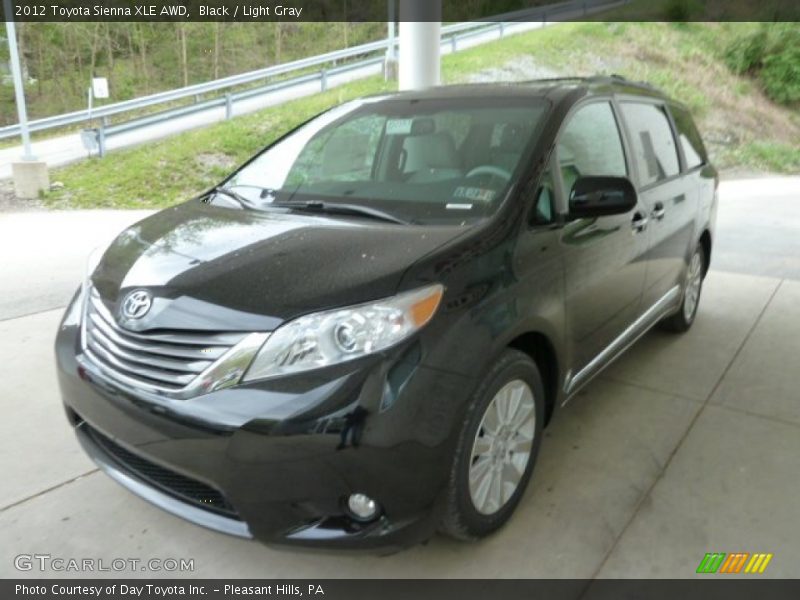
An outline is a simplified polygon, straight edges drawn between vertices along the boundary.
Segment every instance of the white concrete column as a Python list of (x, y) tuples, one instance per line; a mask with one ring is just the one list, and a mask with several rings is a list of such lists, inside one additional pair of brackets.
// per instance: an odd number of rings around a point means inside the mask
[(399, 14), (399, 90), (414, 90), (439, 85), (440, 79), (441, 0), (401, 0)]
[(387, 0), (388, 8), (387, 35), (387, 50), (384, 63), (384, 76), (386, 81), (392, 81), (397, 80), (398, 76), (397, 69), (398, 65), (396, 49), (396, 31), (397, 9), (397, 0)]

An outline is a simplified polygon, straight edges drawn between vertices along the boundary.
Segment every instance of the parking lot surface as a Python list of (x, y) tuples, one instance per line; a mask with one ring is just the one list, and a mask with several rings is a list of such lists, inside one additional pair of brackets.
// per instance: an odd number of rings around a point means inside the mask
[[(0, 423), (0, 465), (5, 476), (0, 499), (0, 577), (42, 576), (38, 571), (19, 572), (14, 568), (15, 555), (41, 553), (64, 558), (181, 558), (194, 559), (194, 572), (94, 573), (100, 576), (289, 577), (661, 577), (692, 577), (705, 552), (769, 552), (775, 555), (762, 577), (794, 577), (800, 560), (800, 521), (797, 517), (800, 453), (800, 281), (795, 244), (800, 237), (800, 181), (793, 180), (774, 194), (741, 191), (742, 186), (727, 182), (721, 201), (718, 240), (695, 326), (684, 336), (652, 331), (565, 407), (547, 430), (531, 485), (509, 526), (479, 544), (461, 544), (441, 537), (390, 557), (278, 550), (204, 530), (158, 510), (127, 492), (97, 470), (83, 454), (63, 416), (56, 387), (52, 344), (61, 309), (19, 316), (26, 292), (20, 284), (2, 283), (21, 299), (0, 316), (0, 394), (5, 416)], [(30, 282), (46, 276), (33, 268)], [(86, 574), (46, 572), (50, 577)], [(746, 226), (749, 218), (756, 218), (757, 228)]]

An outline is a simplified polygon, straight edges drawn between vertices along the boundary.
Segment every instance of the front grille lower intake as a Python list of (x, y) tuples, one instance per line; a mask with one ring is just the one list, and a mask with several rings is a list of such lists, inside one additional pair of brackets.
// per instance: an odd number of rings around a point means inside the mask
[(177, 499), (200, 508), (231, 518), (240, 520), (239, 515), (220, 491), (204, 483), (163, 467), (127, 450), (104, 435), (84, 421), (79, 425), (91, 440), (115, 461), (122, 470)]

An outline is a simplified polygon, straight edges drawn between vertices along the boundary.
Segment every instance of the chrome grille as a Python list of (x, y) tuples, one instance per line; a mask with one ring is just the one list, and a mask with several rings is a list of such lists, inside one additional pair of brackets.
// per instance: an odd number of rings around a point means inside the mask
[(246, 337), (248, 333), (217, 333), (162, 330), (151, 333), (131, 332), (119, 326), (100, 298), (96, 290), (90, 289), (84, 321), (84, 350), (96, 364), (125, 382), (168, 392), (179, 391), (186, 387)]

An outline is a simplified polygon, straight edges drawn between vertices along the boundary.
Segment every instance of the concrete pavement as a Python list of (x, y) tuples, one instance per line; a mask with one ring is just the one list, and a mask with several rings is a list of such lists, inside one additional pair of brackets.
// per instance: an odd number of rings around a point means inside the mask
[[(146, 504), (97, 471), (81, 453), (60, 411), (50, 347), (60, 311), (0, 322), (0, 356), (0, 378), (14, 393), (1, 426), (0, 459), (7, 482), (0, 518), (0, 577), (28, 576), (13, 569), (13, 557), (20, 553), (45, 553), (65, 557), (194, 558), (197, 577), (629, 577), (690, 577), (706, 551), (762, 551), (775, 553), (766, 576), (796, 576), (800, 552), (795, 498), (800, 494), (796, 466), (800, 451), (800, 420), (783, 413), (798, 397), (779, 385), (769, 394), (739, 392), (734, 406), (726, 392), (750, 370), (749, 359), (766, 335), (771, 340), (775, 372), (796, 374), (798, 365), (791, 337), (771, 337), (775, 321), (800, 323), (800, 282), (711, 271), (695, 329), (680, 338), (654, 331), (564, 409), (548, 430), (532, 484), (510, 526), (480, 544), (460, 544), (441, 538), (389, 558), (279, 551), (198, 528)], [(685, 361), (709, 365), (684, 381), (679, 366)], [(656, 374), (668, 369), (678, 388)], [(640, 372), (643, 363), (653, 364), (651, 376)], [(715, 360), (705, 363), (710, 351)]]
[[(194, 577), (691, 577), (706, 552), (771, 552), (775, 555), (764, 577), (798, 576), (800, 527), (796, 505), (800, 487), (796, 466), (800, 461), (800, 364), (796, 341), (800, 332), (800, 282), (791, 276), (792, 238), (799, 233), (791, 219), (779, 218), (751, 230), (746, 224), (753, 214), (773, 211), (783, 200), (800, 202), (796, 188), (770, 196), (771, 183), (761, 181), (758, 196), (742, 191), (750, 184), (726, 183), (722, 190), (718, 240), (695, 327), (683, 336), (652, 331), (571, 402), (548, 428), (532, 483), (510, 525), (480, 544), (461, 544), (442, 538), (388, 558), (278, 551), (201, 529), (144, 503), (98, 472), (83, 455), (63, 417), (56, 388), (51, 346), (61, 310), (0, 321), (0, 382), (6, 417), (0, 423), (0, 464), (6, 480), (0, 504), (0, 577), (39, 576), (36, 572), (20, 573), (12, 567), (15, 554), (44, 553), (67, 558), (194, 558)], [(760, 257), (778, 259), (778, 277), (753, 275)], [(31, 263), (31, 273), (40, 280), (45, 257)], [(737, 260), (733, 252), (743, 252), (754, 259)], [(31, 303), (38, 295), (24, 292), (21, 297)]]
[(800, 279), (800, 177), (782, 177), (723, 181), (719, 190), (725, 204), (718, 216), (718, 242), (715, 248), (714, 264), (717, 269), (762, 275)]
[(112, 210), (90, 211), (33, 211), (0, 213), (0, 279), (2, 292), (0, 296), (0, 320), (26, 315), (65, 306), (85, 275), (88, 255), (94, 248), (110, 241), (124, 228), (152, 213), (152, 211)]

